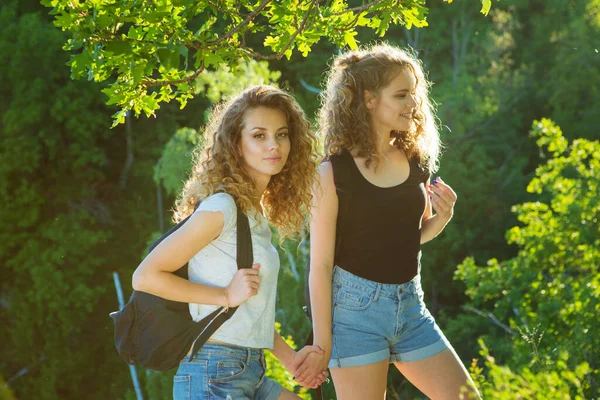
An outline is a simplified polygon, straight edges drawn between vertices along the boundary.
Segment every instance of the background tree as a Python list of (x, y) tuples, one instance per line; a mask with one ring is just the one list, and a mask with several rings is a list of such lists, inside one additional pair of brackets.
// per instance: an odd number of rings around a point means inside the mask
[(508, 242), (519, 246), (518, 256), (502, 262), (492, 259), (484, 266), (478, 266), (471, 257), (458, 267), (457, 277), (465, 282), (470, 300), (466, 307), (478, 310), (488, 310), (498, 321), (506, 321), (506, 326), (488, 330), (485, 341), (501, 360), (514, 368), (525, 366), (537, 372), (548, 373), (558, 366), (567, 371), (583, 371), (588, 373), (582, 387), (572, 386), (573, 395), (580, 394), (577, 390), (586, 389), (591, 393), (598, 393), (598, 336), (593, 334), (599, 327), (595, 315), (600, 306), (600, 277), (596, 271), (600, 262), (600, 201), (597, 195), (600, 184), (600, 143), (579, 138), (570, 143), (564, 138), (560, 129), (547, 119), (535, 121), (531, 133), (548, 158), (547, 162), (537, 168), (535, 176), (527, 187), (527, 191), (537, 195), (536, 200), (512, 207), (522, 225), (511, 228), (507, 234)]

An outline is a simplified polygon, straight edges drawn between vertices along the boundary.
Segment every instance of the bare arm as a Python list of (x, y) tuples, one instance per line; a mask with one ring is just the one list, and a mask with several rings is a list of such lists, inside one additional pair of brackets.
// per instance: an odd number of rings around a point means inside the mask
[(276, 330), (274, 330), (274, 346), (271, 351), (276, 358), (284, 365), (284, 367), (294, 373), (295, 371), (291, 369), (291, 365), (293, 361), (294, 357), (296, 353), (284, 340)]
[[(453, 216), (453, 208), (456, 201), (457, 197), (453, 190), (440, 179), (438, 177), (432, 186), (428, 179), (426, 186), (428, 193), (425, 212), (423, 216), (421, 235), (421, 244), (428, 242), (437, 236), (445, 227)], [(436, 215), (432, 215), (432, 207), (436, 210)]]
[(333, 175), (333, 168), (330, 162), (322, 163), (319, 169), (320, 187), (314, 189), (314, 202), (311, 210), (310, 233), (310, 253), (311, 269), (309, 279), (309, 284), (311, 301), (314, 333), (314, 344), (320, 346), (329, 355), (331, 350), (331, 325), (332, 321), (331, 308), (332, 280), (336, 234), (336, 226), (338, 210), (338, 200)]
[(132, 278), (132, 285), (135, 290), (150, 293), (169, 300), (191, 303), (218, 305), (226, 307), (239, 305), (258, 290), (259, 281), (257, 268), (239, 270), (229, 286), (225, 288), (221, 288), (195, 283), (177, 276), (172, 273), (189, 261), (194, 255), (220, 235), (224, 225), (224, 215), (220, 212), (199, 211), (194, 213), (184, 225), (160, 243), (142, 262), (135, 271)]
[(338, 202), (331, 163), (325, 161), (319, 168), (320, 185), (315, 185), (313, 192), (313, 204), (311, 210), (310, 233), (310, 262), (311, 266), (309, 278), (311, 309), (314, 337), (313, 345), (321, 347), (325, 352), (322, 356), (313, 354), (309, 355), (296, 374), (296, 378), (300, 383), (313, 380), (317, 374), (326, 369), (331, 355), (332, 345), (332, 315), (331, 311), (332, 279), (336, 234), (336, 226), (338, 210)]

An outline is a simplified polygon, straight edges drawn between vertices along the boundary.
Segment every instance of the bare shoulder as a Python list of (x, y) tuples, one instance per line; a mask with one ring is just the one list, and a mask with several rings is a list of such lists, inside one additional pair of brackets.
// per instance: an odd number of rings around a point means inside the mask
[(332, 206), (337, 204), (337, 196), (336, 187), (334, 179), (334, 172), (332, 163), (328, 159), (319, 165), (318, 170), (319, 178), (314, 187), (314, 200), (313, 206), (323, 210), (332, 211)]
[(326, 184), (334, 184), (334, 174), (332, 162), (329, 160), (325, 160), (319, 165), (318, 170), (318, 172), (321, 184), (321, 185)]

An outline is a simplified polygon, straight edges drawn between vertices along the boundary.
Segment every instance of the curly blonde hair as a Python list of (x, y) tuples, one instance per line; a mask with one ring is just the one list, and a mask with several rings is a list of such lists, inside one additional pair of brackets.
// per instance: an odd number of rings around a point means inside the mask
[(408, 132), (392, 132), (390, 137), (395, 146), (405, 150), (409, 158), (418, 156), (422, 165), (432, 173), (437, 170), (441, 144), (434, 114), (434, 108), (429, 99), (430, 82), (426, 79), (421, 63), (412, 52), (386, 44), (382, 44), (342, 53), (335, 58), (326, 83), (326, 89), (322, 94), (322, 105), (319, 115), (319, 130), (324, 137), (326, 155), (336, 154), (345, 149), (356, 151), (358, 157), (366, 157), (366, 167), (373, 165), (376, 169), (383, 157), (375, 146), (375, 134), (372, 129), (364, 95), (365, 90), (377, 95), (403, 70), (410, 70), (416, 78), (416, 89), (415, 100), (417, 105), (413, 114), (413, 124)]
[[(311, 203), (311, 187), (316, 178), (316, 157), (313, 152), (316, 140), (304, 112), (291, 95), (277, 88), (265, 84), (247, 89), (227, 102), (215, 106), (204, 131), (205, 141), (203, 148), (196, 151), (191, 175), (176, 203), (174, 219), (178, 222), (192, 213), (196, 203), (222, 189), (234, 198), (238, 206), (244, 213), (259, 212), (261, 202), (267, 219), (278, 228), (281, 239), (296, 236), (304, 231), (305, 215)], [(285, 114), (288, 124), (291, 149), (286, 163), (279, 174), (272, 176), (261, 198), (253, 181), (244, 169), (242, 156), (239, 151), (244, 116), (247, 110), (263, 107), (280, 110)]]

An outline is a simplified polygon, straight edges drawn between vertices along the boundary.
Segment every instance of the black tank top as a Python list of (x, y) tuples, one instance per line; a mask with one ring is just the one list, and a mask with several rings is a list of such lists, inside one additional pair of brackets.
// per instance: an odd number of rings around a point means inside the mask
[(380, 283), (393, 284), (405, 283), (413, 279), (420, 271), (420, 243), (422, 218), (425, 210), (427, 191), (425, 185), (429, 176), (428, 172), (422, 168), (417, 158), (409, 159), (410, 173), (406, 181), (399, 185), (387, 188), (378, 187), (366, 180), (356, 165), (351, 154), (346, 149), (339, 154), (328, 157), (334, 169), (334, 178), (339, 201), (336, 251), (335, 258), (336, 265), (360, 277)]

